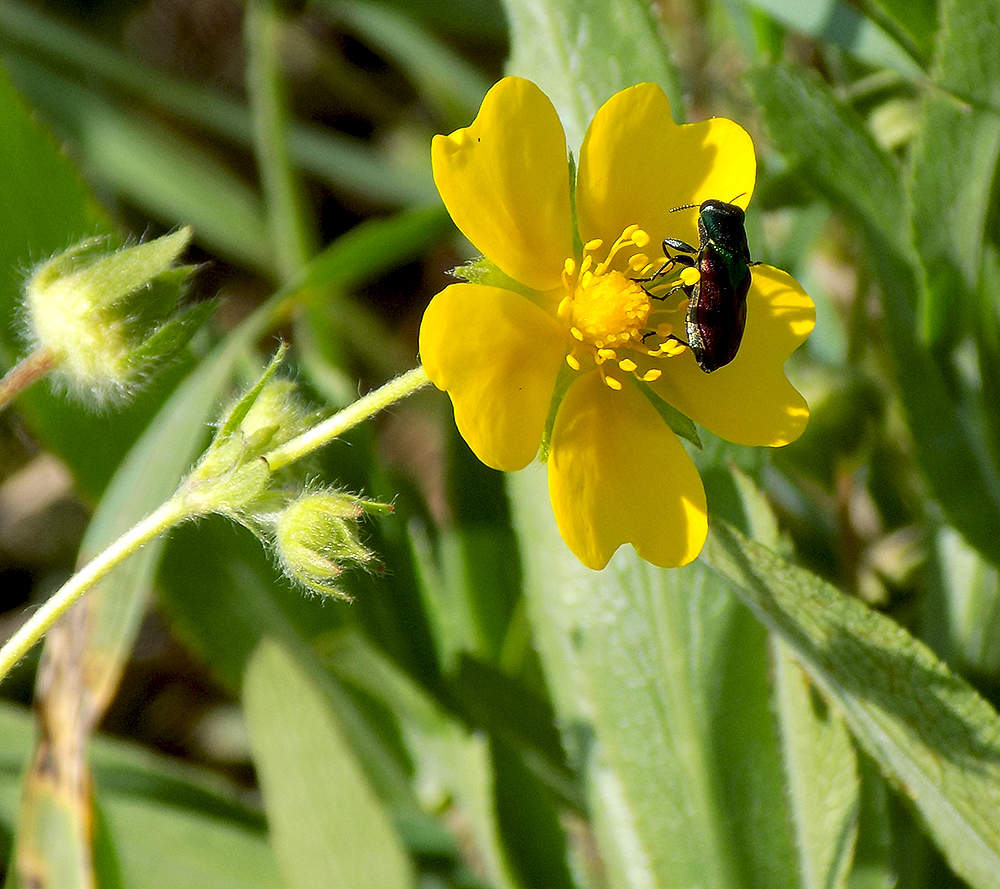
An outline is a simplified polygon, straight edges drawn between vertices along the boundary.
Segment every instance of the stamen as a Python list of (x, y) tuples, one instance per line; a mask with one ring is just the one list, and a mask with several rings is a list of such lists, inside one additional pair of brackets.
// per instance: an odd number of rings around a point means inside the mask
[(606, 273), (614, 258), (621, 249), (628, 245), (637, 246), (641, 248), (647, 246), (650, 240), (649, 235), (635, 224), (627, 226), (613, 244), (606, 257), (598, 266), (596, 272), (602, 274)]
[(561, 278), (564, 287), (568, 292), (572, 290), (572, 284), (576, 269), (576, 261), (572, 256), (565, 260)]
[[(562, 276), (566, 294), (558, 301), (557, 315), (565, 323), (574, 346), (565, 357), (566, 365), (574, 371), (597, 368), (606, 387), (617, 392), (624, 387), (619, 372), (647, 382), (659, 379), (663, 372), (661, 368), (649, 367), (648, 360), (681, 353), (687, 346), (674, 338), (673, 331), (683, 327), (683, 294), (677, 307), (671, 302), (652, 301), (653, 290), (669, 293), (698, 282), (697, 269), (685, 268), (661, 281), (661, 273), (672, 271), (678, 264), (668, 256), (652, 260), (643, 250), (650, 242), (650, 235), (635, 223), (626, 227), (601, 257), (594, 254), (604, 249), (605, 240), (596, 238), (587, 242), (579, 259), (566, 259)], [(643, 369), (636, 360), (641, 354)], [(656, 337), (646, 346), (649, 337)]]

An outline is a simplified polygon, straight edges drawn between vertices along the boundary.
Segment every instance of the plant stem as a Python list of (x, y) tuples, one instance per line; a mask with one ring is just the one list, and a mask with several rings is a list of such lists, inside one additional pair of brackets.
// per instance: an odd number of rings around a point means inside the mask
[(116, 566), (148, 542), (190, 517), (190, 510), (182, 496), (174, 496), (120, 537), (77, 572), (22, 625), (0, 649), (0, 681), (11, 669), (72, 605)]
[[(144, 545), (200, 511), (182, 489), (114, 542), (77, 572), (21, 626), (0, 649), (0, 681), (13, 667), (71, 606), (115, 567)], [(265, 456), (272, 472), (310, 453), (359, 423), (428, 384), (429, 380), (424, 369), (420, 366), (393, 380)]]
[(46, 349), (38, 349), (18, 363), (0, 380), (0, 410), (2, 410), (23, 391), (36, 381), (44, 376), (55, 367), (57, 363), (54, 355)]
[(423, 367), (420, 366), (390, 381), (378, 389), (363, 397), (331, 417), (265, 455), (266, 460), (272, 472), (308, 454), (332, 440), (354, 426), (421, 388), (430, 382)]

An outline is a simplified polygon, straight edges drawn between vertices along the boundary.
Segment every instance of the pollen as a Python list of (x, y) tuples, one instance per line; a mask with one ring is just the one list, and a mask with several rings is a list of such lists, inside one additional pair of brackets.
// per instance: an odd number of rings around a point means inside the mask
[(700, 281), (701, 273), (696, 267), (685, 267), (680, 274), (680, 279), (685, 286), (692, 286)]
[(597, 368), (606, 386), (617, 392), (623, 385), (617, 373), (613, 376), (607, 371), (615, 370), (641, 381), (650, 382), (660, 378), (663, 370), (650, 365), (684, 350), (685, 346), (671, 336), (677, 306), (664, 304), (658, 296), (655, 303), (643, 280), (662, 266), (662, 259), (652, 262), (645, 250), (651, 240), (650, 235), (636, 224), (625, 226), (620, 236), (606, 249), (604, 239), (593, 239), (584, 243), (582, 257), (565, 259), (562, 276), (565, 292), (558, 304), (557, 315), (563, 322), (572, 344), (565, 362), (573, 371)]
[(650, 298), (640, 285), (616, 270), (598, 271), (603, 264), (599, 264), (594, 272), (581, 275), (572, 298), (571, 317), (573, 335), (581, 341), (595, 345), (602, 344), (623, 343), (633, 340), (640, 340), (650, 312)]

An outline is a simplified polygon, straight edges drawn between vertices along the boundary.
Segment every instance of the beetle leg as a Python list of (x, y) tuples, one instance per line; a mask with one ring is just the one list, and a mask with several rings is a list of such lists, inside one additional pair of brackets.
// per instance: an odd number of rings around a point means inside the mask
[[(667, 243), (665, 239), (664, 246), (665, 262), (653, 275), (641, 278), (632, 278), (631, 280), (640, 284), (654, 281), (666, 276), (675, 266), (680, 265), (687, 267), (695, 267), (697, 263), (696, 257), (688, 256), (683, 254), (671, 255), (666, 251)], [(675, 242), (678, 244), (683, 244), (683, 242)], [(673, 249), (681, 249), (676, 247)]]
[(667, 291), (659, 295), (650, 293), (648, 289), (643, 288), (648, 295), (653, 299), (660, 300), (664, 300), (673, 294), (678, 291), (683, 291), (690, 295), (689, 285), (682, 284), (678, 284)]
[[(699, 251), (694, 247), (681, 240), (670, 238), (665, 238), (662, 243), (663, 251), (665, 255), (669, 255), (667, 251), (668, 247), (672, 249), (683, 253), (697, 255)], [(695, 261), (687, 256), (692, 265)]]

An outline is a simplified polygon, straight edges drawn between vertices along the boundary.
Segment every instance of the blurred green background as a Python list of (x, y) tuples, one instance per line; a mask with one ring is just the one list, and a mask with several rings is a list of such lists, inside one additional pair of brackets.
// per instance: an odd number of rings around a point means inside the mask
[[(50, 809), (16, 828), (38, 652), (0, 686), (0, 848), (44, 849), (47, 818), (64, 849), (93, 849), (98, 886), (637, 886), (1000, 886), (996, 714), (1000, 688), (1000, 288), (994, 173), (1000, 149), (1000, 6), (976, 0), (741, 0), (600, 3), (467, 0), (251, 3), (211, 0), (75, 3), (0, 2), (0, 358), (8, 367), (23, 349), (18, 292), (31, 265), (98, 231), (137, 239), (192, 225), (193, 300), (221, 295), (221, 306), (190, 349), (127, 408), (91, 413), (42, 384), (0, 417), (0, 557), (3, 639), (69, 574), (81, 545), (91, 554), (171, 493), (233, 389), (248, 386), (281, 336), (293, 344), (293, 373), (316, 403), (336, 408), (414, 364), (421, 311), (469, 253), (438, 202), (428, 163), (430, 137), (470, 123), (487, 88), (507, 70), (535, 78), (557, 104), (572, 143), (595, 108), (620, 87), (653, 78), (668, 90), (678, 119), (731, 116), (754, 135), (759, 182), (747, 221), (753, 257), (791, 271), (817, 302), (818, 327), (787, 368), (813, 410), (807, 434), (780, 452), (740, 449), (707, 436), (699, 461), (713, 514), (920, 638), (982, 697), (879, 622), (866, 660), (794, 638), (810, 617), (788, 605), (789, 624), (742, 592), (761, 624), (709, 566), (740, 588), (717, 555), (683, 573), (616, 569), (601, 580), (540, 564), (544, 532), (523, 519), (525, 498), (467, 452), (440, 393), (422, 393), (323, 451), (316, 471), (352, 490), (395, 502), (395, 516), (365, 526), (385, 573), (346, 577), (351, 606), (304, 597), (280, 578), (252, 536), (218, 518), (182, 528), (90, 607), (94, 667), (77, 696), (49, 699), (50, 714), (90, 701), (102, 736), (94, 745), (96, 832), (79, 834), (82, 801), (34, 788)], [(557, 652), (577, 637), (552, 587), (597, 591), (591, 609), (616, 608), (610, 588), (643, 589), (670, 613), (633, 612), (655, 643), (648, 710), (623, 716), (645, 672), (603, 688), (604, 662)], [(628, 744), (649, 716), (671, 778)], [(79, 869), (43, 885), (89, 885)], [(869, 612), (858, 609), (836, 626), (855, 631)], [(646, 776), (649, 800), (631, 797)], [(864, 708), (886, 705), (889, 723)]]

